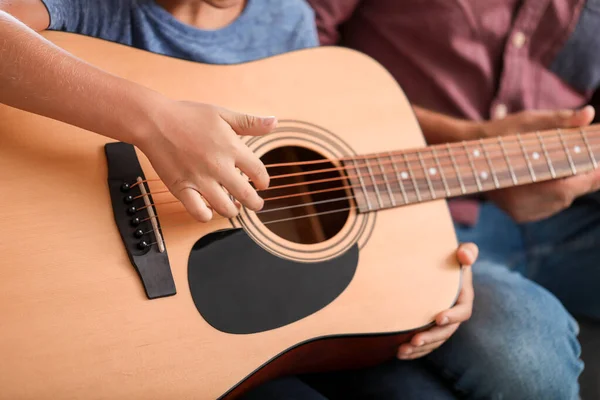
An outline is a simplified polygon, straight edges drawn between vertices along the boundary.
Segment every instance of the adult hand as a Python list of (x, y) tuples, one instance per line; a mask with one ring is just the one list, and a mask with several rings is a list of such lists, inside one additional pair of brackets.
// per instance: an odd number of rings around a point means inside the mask
[[(519, 223), (537, 221), (551, 216), (570, 206), (577, 197), (600, 189), (600, 169), (587, 173), (557, 180), (526, 185), (489, 192), (486, 196)], [(589, 125), (594, 118), (594, 110), (592, 106), (588, 106), (576, 111), (571, 110), (551, 111), (526, 111), (510, 115), (503, 119), (490, 121), (480, 124), (482, 136), (490, 137), (552, 129), (581, 127)]]
[(444, 311), (437, 315), (435, 320), (436, 325), (428, 330), (417, 334), (413, 337), (409, 343), (402, 344), (399, 348), (397, 357), (402, 360), (416, 359), (425, 356), (445, 343), (456, 331), (460, 325), (471, 317), (473, 305), (474, 295), (471, 267), (476, 260), (478, 255), (478, 247), (472, 243), (461, 244), (457, 251), (457, 258), (459, 262), (463, 267), (463, 282), (460, 294), (455, 305), (450, 309)]
[(274, 117), (258, 117), (234, 112), (206, 104), (178, 101), (169, 101), (164, 109), (163, 118), (158, 119), (157, 127), (151, 134), (144, 136), (140, 143), (135, 143), (146, 155), (167, 187), (183, 204), (189, 213), (199, 221), (206, 222), (212, 218), (212, 212), (203, 199), (202, 195), (217, 213), (228, 218), (234, 217), (238, 212), (238, 208), (223, 189), (224, 187), (238, 202), (255, 211), (262, 209), (263, 201), (241, 172), (251, 179), (257, 189), (266, 189), (270, 181), (266, 168), (260, 160), (242, 141), (238, 135), (260, 135), (268, 133), (275, 127), (277, 122)]

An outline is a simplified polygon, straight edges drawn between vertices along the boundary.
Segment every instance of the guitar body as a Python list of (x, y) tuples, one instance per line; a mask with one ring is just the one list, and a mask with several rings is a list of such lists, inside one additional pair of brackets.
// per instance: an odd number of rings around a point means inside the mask
[[(458, 246), (445, 200), (361, 214), (354, 207), (332, 218), (290, 219), (278, 228), (263, 223), (266, 219), (244, 210), (233, 220), (217, 217), (208, 224), (194, 223), (168, 193), (153, 195), (176, 294), (150, 299), (131, 261), (114, 219), (126, 209), (115, 211), (107, 185), (106, 138), (58, 122), (6, 107), (0, 107), (0, 399), (203, 399), (234, 398), (252, 386), (283, 374), (371, 365), (394, 357), (398, 345), (431, 323), (437, 313), (454, 305), (460, 288), (461, 272), (453, 254)], [(423, 138), (409, 103), (391, 76), (369, 57), (343, 48), (322, 48), (300, 51), (243, 65), (209, 66), (173, 59), (82, 36), (48, 32), (44, 36), (74, 54), (110, 72), (142, 84), (174, 98), (213, 103), (238, 111), (277, 116), (281, 121), (277, 132), (261, 138), (244, 138), (250, 148), (273, 164), (320, 155), (336, 166), (340, 157), (424, 146)], [(144, 155), (136, 152), (146, 179), (157, 177)], [(147, 186), (155, 194), (165, 187), (153, 180)]]

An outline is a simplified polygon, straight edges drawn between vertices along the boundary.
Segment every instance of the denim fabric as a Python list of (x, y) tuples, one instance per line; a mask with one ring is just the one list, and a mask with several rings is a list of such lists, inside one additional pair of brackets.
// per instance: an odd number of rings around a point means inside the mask
[[(528, 399), (563, 400), (578, 399), (578, 378), (584, 366), (579, 358), (581, 351), (577, 338), (578, 325), (554, 295), (544, 288), (525, 278), (517, 270), (526, 271), (526, 246), (539, 241), (531, 254), (546, 260), (553, 254), (571, 257), (572, 252), (590, 243), (576, 239), (566, 241), (548, 233), (553, 231), (568, 235), (568, 231), (561, 226), (552, 226), (541, 223), (519, 227), (492, 205), (484, 205), (479, 224), (473, 228), (456, 227), (461, 241), (475, 241), (480, 246), (481, 255), (473, 270), (475, 298), (472, 318), (460, 327), (448, 342), (427, 357), (414, 361), (393, 361), (370, 369), (287, 378), (264, 385), (245, 396), (244, 400), (262, 399), (352, 400), (373, 399), (392, 400), (433, 399)], [(555, 240), (573, 245), (565, 245), (563, 252), (555, 253), (544, 250)], [(550, 266), (562, 266), (560, 259), (553, 259)], [(548, 277), (557, 276), (566, 283), (562, 274), (549, 272)], [(533, 264), (539, 276), (541, 264)], [(564, 224), (561, 218), (548, 222)], [(529, 238), (526, 245), (523, 236)]]
[(600, 319), (600, 198), (597, 192), (576, 200), (570, 208), (552, 217), (539, 222), (517, 225), (511, 219), (492, 204), (487, 203), (482, 206), (479, 224), (473, 228), (458, 226), (457, 230), (461, 241), (472, 241), (478, 244), (481, 250), (481, 259), (504, 264), (552, 292), (572, 314), (596, 319)]

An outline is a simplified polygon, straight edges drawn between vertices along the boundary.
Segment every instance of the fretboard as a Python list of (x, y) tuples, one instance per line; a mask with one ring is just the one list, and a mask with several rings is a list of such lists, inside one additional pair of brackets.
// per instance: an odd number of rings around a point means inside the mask
[(600, 157), (600, 124), (584, 128), (545, 131), (466, 142), (431, 146), (419, 149), (373, 154), (342, 160), (358, 207), (361, 212), (366, 212), (444, 198), (449, 198), (566, 177), (596, 169)]

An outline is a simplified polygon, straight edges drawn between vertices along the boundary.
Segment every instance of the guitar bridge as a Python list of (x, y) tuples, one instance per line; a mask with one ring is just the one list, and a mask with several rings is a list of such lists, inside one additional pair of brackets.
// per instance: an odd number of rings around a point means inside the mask
[(144, 174), (133, 146), (125, 143), (118, 142), (105, 144), (108, 169), (108, 185), (113, 208), (114, 218), (129, 258), (140, 277), (148, 298), (153, 299), (175, 295), (176, 289), (170, 266), (166, 247), (161, 233), (161, 229), (150, 192), (146, 186)]

